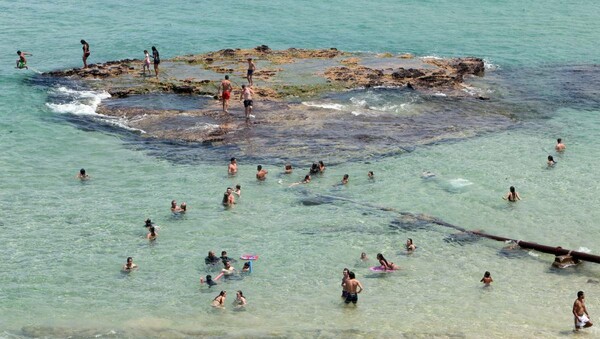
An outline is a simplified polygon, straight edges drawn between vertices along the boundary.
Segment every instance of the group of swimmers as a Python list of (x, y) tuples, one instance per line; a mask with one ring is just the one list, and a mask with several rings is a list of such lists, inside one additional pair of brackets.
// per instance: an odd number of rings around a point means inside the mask
[[(514, 186), (510, 186), (509, 188), (509, 192), (502, 198), (511, 202), (515, 202), (519, 200), (521, 200), (521, 198), (519, 194), (516, 190)], [(563, 143), (561, 138), (557, 138), (557, 143), (555, 146), (555, 150), (560, 153), (561, 153), (566, 149), (566, 145)], [(548, 155), (547, 160), (547, 168), (551, 168), (555, 166), (557, 162), (554, 159), (552, 155)]]
[[(211, 275), (206, 275), (206, 277), (200, 279), (200, 284), (205, 284), (210, 288), (218, 284), (215, 282), (222, 277), (226, 278), (231, 277), (237, 272), (231, 264), (235, 259), (229, 258), (226, 251), (221, 251), (221, 257), (217, 257), (213, 251), (209, 251), (204, 263), (208, 266), (216, 266), (220, 263), (222, 263), (223, 267), (219, 275), (218, 275), (213, 279)], [(211, 304), (213, 307), (224, 308), (224, 304), (226, 295), (226, 291), (221, 291), (218, 296), (214, 298)], [(238, 290), (233, 305), (237, 308), (243, 307), (247, 304), (246, 299), (241, 290)], [(251, 273), (251, 262), (245, 262), (241, 272), (244, 273)]]

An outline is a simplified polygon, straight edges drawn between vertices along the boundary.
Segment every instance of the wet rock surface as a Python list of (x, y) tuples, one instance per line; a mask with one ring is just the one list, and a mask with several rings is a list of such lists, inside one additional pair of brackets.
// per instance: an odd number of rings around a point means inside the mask
[[(68, 79), (95, 90), (108, 92), (112, 98), (103, 101), (96, 111), (100, 114), (121, 119), (130, 128), (141, 130), (140, 138), (234, 147), (238, 156), (258, 157), (265, 156), (282, 159), (310, 159), (316, 154), (327, 155), (330, 162), (399, 154), (420, 145), (467, 137), (511, 126), (514, 122), (508, 113), (492, 100), (484, 102), (480, 100), (481, 95), (473, 95), (464, 90), (466, 77), (484, 75), (484, 62), (479, 58), (419, 59), (411, 55), (348, 53), (333, 48), (319, 50), (291, 49), (275, 51), (264, 45), (251, 49), (228, 49), (197, 55), (187, 55), (162, 61), (160, 78), (142, 74), (142, 60), (129, 59), (92, 65), (88, 68), (49, 72), (40, 76), (63, 80)], [(258, 67), (254, 74), (254, 110), (250, 119), (245, 119), (243, 106), (239, 100), (241, 84), (245, 84), (247, 61), (251, 56)], [(229, 113), (223, 113), (218, 99), (218, 85), (225, 74), (229, 74), (234, 88)]]

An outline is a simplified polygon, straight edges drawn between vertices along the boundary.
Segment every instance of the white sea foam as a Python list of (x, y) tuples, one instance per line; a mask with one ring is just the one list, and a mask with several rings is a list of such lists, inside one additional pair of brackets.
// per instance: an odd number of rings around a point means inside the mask
[(96, 114), (96, 109), (103, 99), (110, 98), (110, 94), (105, 91), (98, 92), (94, 91), (84, 90), (80, 91), (61, 86), (51, 90), (53, 93), (66, 99), (70, 99), (71, 101), (67, 103), (45, 103), (49, 108), (58, 113), (68, 113), (78, 115), (92, 115)]
[(365, 99), (360, 99), (353, 97), (351, 97), (350, 100), (351, 103), (356, 106), (362, 107), (366, 107), (367, 105), (367, 103)]
[(311, 107), (324, 108), (326, 109), (341, 110), (339, 111), (343, 110), (344, 106), (345, 105), (333, 103), (324, 103), (306, 102), (302, 102), (303, 105)]
[(440, 60), (444, 58), (438, 56), (433, 55), (429, 56), (424, 56), (419, 59), (431, 59)]
[(113, 126), (131, 131), (146, 133), (143, 130), (130, 127), (126, 119), (103, 115), (95, 112), (103, 99), (112, 97), (108, 92), (104, 91), (77, 90), (61, 86), (51, 89), (51, 92), (57, 96), (71, 101), (64, 103), (46, 103), (46, 106), (56, 113), (67, 114), (71, 114), (81, 116), (88, 116), (101, 122)]
[(437, 92), (433, 94), (435, 95), (433, 96), (446, 97), (447, 97), (447, 95), (443, 93), (439, 92)]
[(586, 253), (590, 253), (592, 251), (588, 248), (584, 247), (579, 247), (577, 251), (580, 252)]
[(196, 123), (195, 125), (186, 129), (187, 130), (197, 131), (212, 130), (219, 128), (220, 126), (216, 124), (204, 123)]
[(483, 59), (484, 63), (484, 67), (486, 71), (493, 71), (501, 69), (500, 65), (494, 64), (491, 60), (487, 59)]
[(460, 178), (455, 178), (457, 179), (453, 179), (449, 180), (449, 184), (453, 187), (456, 188), (460, 188), (468, 186), (473, 185), (473, 183), (466, 179)]

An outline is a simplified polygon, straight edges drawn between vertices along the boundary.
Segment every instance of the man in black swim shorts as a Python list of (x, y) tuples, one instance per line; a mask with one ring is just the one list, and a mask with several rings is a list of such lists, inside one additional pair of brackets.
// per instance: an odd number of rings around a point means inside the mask
[(251, 57), (247, 59), (248, 63), (247, 77), (249, 85), (249, 86), (253, 86), (253, 74), (256, 68), (256, 66), (253, 61)]
[(351, 270), (348, 274), (349, 278), (346, 283), (347, 296), (345, 300), (346, 305), (347, 304), (351, 303), (356, 304), (358, 299), (358, 293), (362, 292), (363, 288), (361, 284), (358, 280), (355, 279), (355, 274)]
[(245, 115), (246, 119), (250, 118), (250, 116), (252, 112), (253, 107), (253, 103), (252, 96), (254, 93), (250, 86), (242, 85), (242, 90), (240, 94), (240, 98), (238, 99), (242, 100), (243, 98), (243, 102), (245, 109)]

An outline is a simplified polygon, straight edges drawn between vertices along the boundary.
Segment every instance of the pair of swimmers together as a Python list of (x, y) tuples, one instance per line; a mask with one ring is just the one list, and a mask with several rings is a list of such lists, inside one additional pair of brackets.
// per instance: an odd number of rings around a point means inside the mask
[[(211, 303), (211, 306), (219, 308), (224, 308), (224, 306), (226, 298), (226, 291), (221, 291), (217, 297), (215, 297)], [(238, 290), (236, 294), (236, 298), (233, 303), (234, 307), (238, 308), (243, 307), (247, 304), (247, 303), (246, 299), (241, 290)]]
[(172, 200), (171, 205), (171, 212), (176, 214), (185, 213), (187, 210), (187, 204), (184, 202), (182, 202), (180, 206), (178, 206), (176, 200)]

